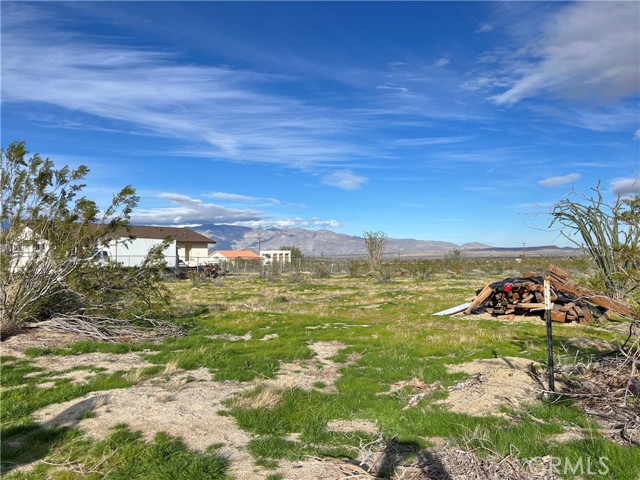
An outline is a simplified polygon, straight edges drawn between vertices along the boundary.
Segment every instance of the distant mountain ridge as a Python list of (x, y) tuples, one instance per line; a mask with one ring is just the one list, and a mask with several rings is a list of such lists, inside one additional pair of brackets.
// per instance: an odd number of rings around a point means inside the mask
[[(311, 256), (330, 256), (365, 255), (366, 251), (362, 237), (346, 235), (327, 230), (310, 230), (299, 228), (275, 229), (254, 229), (245, 227), (221, 224), (206, 224), (191, 229), (217, 241), (216, 249), (223, 250), (229, 250), (250, 249), (255, 251), (262, 250), (274, 250), (284, 246), (294, 246), (300, 248), (304, 255)], [(471, 250), (491, 248), (487, 245), (475, 242), (458, 245), (454, 243), (441, 241), (389, 238), (385, 250), (387, 254), (408, 255), (426, 252), (447, 252), (455, 250)]]

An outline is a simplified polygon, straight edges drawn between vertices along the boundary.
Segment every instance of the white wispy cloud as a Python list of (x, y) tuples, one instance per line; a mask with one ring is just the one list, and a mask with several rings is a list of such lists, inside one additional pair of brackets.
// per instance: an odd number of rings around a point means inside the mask
[(488, 169), (488, 174), (494, 169), (499, 172), (504, 168), (512, 169), (529, 164), (530, 162), (525, 148), (515, 147), (499, 147), (497, 148), (483, 148), (471, 149), (465, 148), (444, 150), (434, 154), (429, 163), (434, 166), (437, 165), (443, 168), (450, 169), (459, 169), (461, 164), (479, 164), (494, 165), (493, 169)]
[(462, 143), (470, 140), (476, 137), (474, 136), (449, 136), (447, 137), (427, 137), (421, 138), (401, 139), (394, 141), (394, 144), (405, 146), (418, 146), (441, 145), (446, 145), (451, 144)]
[(577, 173), (572, 173), (562, 176), (555, 176), (546, 178), (542, 180), (538, 181), (538, 184), (545, 187), (552, 187), (564, 185), (572, 183), (580, 179), (581, 175)]
[[(251, 227), (252, 228), (332, 228), (341, 226), (340, 222), (333, 219), (325, 220), (315, 217), (305, 219), (301, 217), (283, 218), (277, 218), (259, 210), (251, 209), (232, 209), (185, 195), (169, 192), (165, 192), (157, 195), (158, 198), (168, 200), (171, 206), (146, 209), (138, 209), (133, 212), (131, 219), (134, 224), (167, 225), (179, 225), (226, 224)], [(221, 198), (236, 200), (260, 200), (260, 198), (221, 193)]]
[(582, 106), (573, 104), (559, 105), (542, 104), (530, 105), (527, 107), (532, 111), (547, 117), (552, 117), (567, 125), (579, 127), (594, 131), (612, 131), (627, 130), (629, 126), (637, 123), (638, 115), (638, 109), (637, 104), (631, 102), (608, 107), (592, 108), (585, 108)]
[(367, 178), (357, 175), (350, 170), (341, 170), (324, 176), (323, 183), (330, 186), (333, 186), (347, 190), (357, 190), (363, 183), (367, 182)]
[(480, 25), (479, 25), (477, 29), (474, 31), (477, 33), (484, 33), (491, 32), (495, 27), (495, 25), (488, 23), (484, 23)]
[(640, 127), (639, 129), (635, 131), (634, 135), (634, 139), (636, 140), (640, 140)]
[(451, 63), (448, 57), (442, 57), (435, 61), (434, 63), (434, 67), (439, 68), (441, 68)]
[(322, 220), (315, 218), (309, 220), (298, 217), (285, 219), (270, 219), (251, 221), (242, 221), (231, 223), (234, 225), (260, 229), (269, 228), (334, 228), (339, 227), (343, 224), (336, 220)]
[(393, 70), (395, 69), (399, 69), (410, 66), (409, 65), (409, 63), (400, 61), (396, 61), (398, 62), (391, 62), (387, 65)]
[(149, 209), (136, 209), (132, 215), (132, 222), (144, 224), (167, 224), (165, 225), (208, 223), (227, 223), (241, 221), (256, 220), (264, 217), (264, 213), (254, 210), (230, 209), (217, 204), (209, 203), (184, 195), (172, 193), (160, 193), (157, 198), (169, 200), (172, 206)]
[[(127, 39), (90, 36), (75, 32), (64, 20), (62, 30), (57, 30), (63, 10), (30, 5), (28, 16), (20, 5), (3, 11), (3, 104), (32, 103), (54, 107), (50, 109), (38, 107), (39, 123), (64, 128), (123, 131), (189, 142), (188, 146), (162, 150), (162, 155), (189, 156), (225, 161), (265, 163), (316, 172), (329, 168), (356, 168), (370, 158), (380, 159), (381, 151), (378, 145), (365, 140), (392, 126), (404, 127), (410, 121), (422, 125), (425, 119), (478, 119), (478, 112), (463, 101), (454, 105), (449, 101), (457, 87), (453, 70), (422, 63), (390, 62), (382, 69), (358, 66), (342, 69), (318, 65), (322, 74), (348, 88), (351, 103), (348, 107), (330, 102), (301, 100), (295, 93), (297, 86), (319, 72), (284, 68), (290, 59), (279, 57), (277, 74), (219, 64), (188, 64), (177, 49), (157, 51), (127, 43)], [(58, 19), (49, 19), (49, 15), (58, 15)], [(51, 121), (44, 120), (52, 111)]]
[(575, 2), (559, 10), (547, 23), (539, 38), (531, 39), (519, 53), (527, 54), (514, 63), (511, 73), (512, 83), (508, 89), (492, 98), (498, 105), (512, 105), (527, 97), (549, 94), (571, 100), (587, 100), (592, 103), (602, 104), (637, 93), (640, 85), (640, 70), (637, 65), (640, 54), (639, 30), (640, 20), (640, 10), (635, 2)]
[(186, 64), (178, 55), (137, 47), (112, 44), (103, 38), (99, 44), (93, 38), (46, 28), (43, 20), (36, 29), (27, 16), (20, 15), (18, 19), (3, 21), (3, 104), (31, 102), (63, 109), (64, 115), (58, 115), (58, 126), (78, 125), (80, 118), (84, 129), (105, 129), (105, 124), (112, 129), (185, 140), (211, 158), (239, 161), (273, 163), (299, 168), (338, 163), (365, 155), (369, 148), (346, 138), (355, 127), (355, 122), (341, 121), (342, 117), (327, 109), (309, 104), (285, 93), (274, 93), (274, 87), (286, 85), (293, 80), (285, 76), (224, 66)]
[(376, 89), (381, 90), (388, 90), (396, 92), (404, 93), (408, 93), (408, 88), (404, 86), (400, 85), (388, 84), (384, 84), (376, 86)]
[(624, 196), (627, 195), (633, 195), (640, 194), (640, 177), (636, 177), (634, 178), (622, 178), (614, 179), (611, 184), (612, 191), (616, 194)]
[(237, 202), (248, 203), (265, 203), (273, 205), (277, 205), (281, 203), (278, 199), (265, 197), (258, 197), (238, 194), (222, 192), (212, 192), (208, 193), (202, 194), (203, 197), (210, 198), (215, 198)]

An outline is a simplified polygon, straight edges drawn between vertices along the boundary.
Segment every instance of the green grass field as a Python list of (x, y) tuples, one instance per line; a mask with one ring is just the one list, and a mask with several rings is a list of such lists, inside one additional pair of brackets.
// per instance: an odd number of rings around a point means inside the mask
[[(547, 455), (576, 461), (582, 457), (607, 458), (607, 473), (596, 472), (588, 478), (637, 479), (640, 472), (640, 447), (623, 446), (606, 439), (596, 423), (568, 400), (546, 404), (533, 398), (516, 408), (503, 407), (483, 417), (453, 412), (440, 401), (448, 396), (448, 388), (469, 377), (446, 367), (485, 358), (518, 357), (544, 363), (546, 356), (545, 323), (539, 320), (509, 322), (455, 317), (435, 317), (431, 314), (469, 300), (484, 283), (517, 274), (523, 266), (507, 263), (499, 267), (441, 273), (414, 273), (382, 282), (370, 277), (293, 275), (270, 278), (236, 276), (206, 281), (185, 280), (168, 283), (181, 316), (174, 321), (190, 327), (186, 337), (166, 339), (162, 344), (111, 344), (82, 341), (59, 347), (29, 348), (24, 358), (2, 357), (2, 469), (7, 478), (54, 478), (61, 479), (116, 478), (231, 478), (232, 471), (218, 444), (197, 452), (175, 437), (161, 432), (148, 439), (125, 424), (116, 426), (100, 441), (83, 434), (82, 421), (101, 414), (87, 410), (74, 426), (60, 427), (38, 424), (36, 411), (50, 405), (82, 398), (92, 392), (135, 388), (169, 381), (174, 371), (186, 372), (186, 383), (195, 384), (195, 372), (206, 367), (213, 382), (237, 382), (248, 387), (226, 401), (220, 413), (230, 418), (251, 438), (246, 447), (253, 461), (275, 478), (282, 478), (276, 471), (281, 463), (311, 457), (355, 458), (362, 446), (381, 439), (412, 447), (405, 460), (443, 439), (462, 448), (474, 448), (481, 455), (514, 455), (523, 460)], [(91, 376), (84, 382), (74, 382), (38, 366), (38, 359), (89, 354), (95, 352), (118, 355), (139, 352), (146, 365), (108, 372), (88, 364), (74, 369)], [(577, 352), (563, 344), (572, 337), (594, 337), (616, 342), (625, 339), (606, 325), (583, 326), (555, 324), (554, 347), (560, 363), (580, 361), (587, 352)], [(286, 364), (320, 368), (334, 363), (334, 378), (314, 378), (308, 387), (278, 385), (276, 380)], [(333, 431), (327, 426), (338, 420), (369, 421), (379, 431)], [(393, 389), (393, 385), (413, 380), (422, 385), (439, 385), (407, 409), (415, 391), (409, 386)], [(340, 345), (329, 359), (319, 362), (314, 345)], [(563, 432), (579, 430), (581, 435), (568, 441), (558, 440)], [(36, 461), (36, 467), (22, 471), (20, 467)], [(392, 478), (393, 470), (378, 472)]]

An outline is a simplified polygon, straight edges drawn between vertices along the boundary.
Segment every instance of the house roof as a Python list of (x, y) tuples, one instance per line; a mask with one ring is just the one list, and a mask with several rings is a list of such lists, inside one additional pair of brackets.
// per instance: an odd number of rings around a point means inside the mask
[(170, 237), (179, 242), (184, 242), (203, 243), (214, 244), (218, 242), (187, 228), (152, 226), (128, 226), (130, 227), (118, 229), (115, 233), (120, 236), (133, 236), (137, 238), (145, 238), (162, 239)]
[(234, 259), (257, 260), (261, 260), (261, 257), (254, 252), (249, 250), (217, 250), (208, 255), (211, 256), (216, 254), (220, 254), (228, 259)]
[[(131, 225), (127, 227), (118, 228), (115, 232), (115, 236), (120, 237), (129, 237), (159, 239), (163, 239), (170, 237), (179, 242), (186, 242), (201, 243), (216, 244), (216, 241), (187, 228), (179, 227), (145, 226), (139, 226)], [(89, 226), (94, 229), (98, 229), (103, 224), (90, 224)], [(33, 222), (28, 222), (27, 227), (33, 229)]]

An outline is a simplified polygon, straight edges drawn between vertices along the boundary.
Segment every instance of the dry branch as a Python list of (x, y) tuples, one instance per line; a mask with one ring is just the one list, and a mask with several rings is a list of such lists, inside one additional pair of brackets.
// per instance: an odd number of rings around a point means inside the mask
[(95, 341), (114, 342), (125, 341), (133, 339), (150, 341), (162, 339), (168, 337), (181, 337), (186, 334), (185, 329), (170, 322), (144, 318), (139, 318), (132, 320), (115, 319), (106, 317), (97, 317), (77, 315), (57, 315), (51, 319), (32, 324), (33, 327), (74, 333)]

